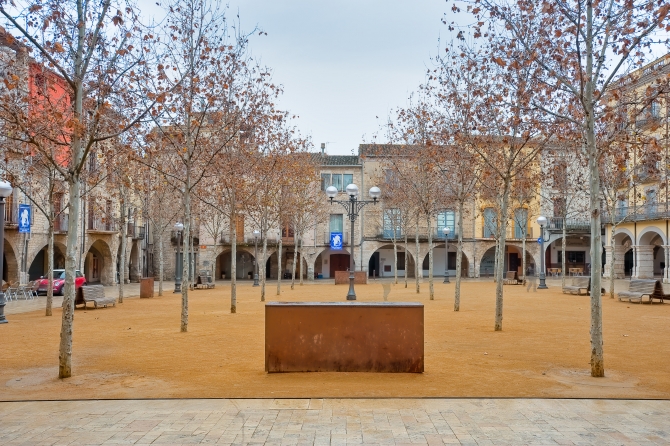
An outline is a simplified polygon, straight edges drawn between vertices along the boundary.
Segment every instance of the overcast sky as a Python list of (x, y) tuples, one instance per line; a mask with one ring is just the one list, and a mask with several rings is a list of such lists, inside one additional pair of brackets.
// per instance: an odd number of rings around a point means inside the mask
[(357, 154), (358, 144), (370, 140), (392, 108), (406, 105), (408, 95), (422, 83), (431, 57), (438, 53), (438, 37), (449, 33), (440, 20), (449, 7), (445, 0), (338, 0), (329, 2), (310, 0), (231, 0), (230, 13), (239, 13), (243, 29), (250, 30), (256, 25), (268, 34), (255, 37), (251, 41), (252, 54), (273, 69), (275, 81), (285, 87), (280, 107), (300, 116), (296, 123), (303, 134), (310, 135), (316, 148), (323, 142), (327, 143), (327, 152), (331, 154)]

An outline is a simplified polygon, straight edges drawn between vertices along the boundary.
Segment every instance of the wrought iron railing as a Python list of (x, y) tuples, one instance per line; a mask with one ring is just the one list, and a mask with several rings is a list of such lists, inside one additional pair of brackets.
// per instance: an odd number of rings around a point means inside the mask
[(566, 232), (574, 232), (578, 231), (589, 232), (590, 230), (590, 221), (586, 219), (569, 218), (565, 219), (560, 217), (549, 217), (547, 225), (547, 230), (550, 231), (562, 232), (565, 225)]

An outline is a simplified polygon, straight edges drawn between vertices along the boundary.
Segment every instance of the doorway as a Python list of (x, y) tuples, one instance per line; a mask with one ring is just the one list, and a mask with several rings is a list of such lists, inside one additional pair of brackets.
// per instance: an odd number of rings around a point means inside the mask
[(335, 271), (348, 271), (350, 264), (350, 254), (330, 254), (330, 277), (333, 278), (335, 277)]

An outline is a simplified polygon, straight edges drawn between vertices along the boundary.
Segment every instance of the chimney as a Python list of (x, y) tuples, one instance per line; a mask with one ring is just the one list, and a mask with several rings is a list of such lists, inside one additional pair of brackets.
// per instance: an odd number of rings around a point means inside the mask
[(321, 151), (322, 155), (325, 154), (325, 149), (326, 145), (325, 143), (321, 143)]

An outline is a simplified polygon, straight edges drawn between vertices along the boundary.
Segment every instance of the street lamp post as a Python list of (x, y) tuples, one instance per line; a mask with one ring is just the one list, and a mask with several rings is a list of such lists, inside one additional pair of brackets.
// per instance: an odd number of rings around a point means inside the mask
[(443, 283), (450, 283), (449, 277), (448, 264), (448, 237), (450, 233), (450, 228), (445, 226), (442, 230), (443, 233), (445, 237), (445, 278)]
[(545, 255), (544, 250), (544, 242), (545, 244), (544, 235), (544, 227), (547, 223), (547, 217), (541, 216), (537, 218), (537, 222), (540, 226), (540, 236), (538, 240), (540, 244), (540, 254), (541, 266), (539, 278), (540, 282), (538, 288), (539, 289), (546, 289), (548, 288), (545, 281), (546, 280), (544, 258)]
[[(2, 272), (4, 269), (3, 260), (4, 262), (4, 242), (5, 202), (5, 198), (9, 197), (12, 192), (12, 188), (9, 182), (5, 181), (0, 181), (0, 277), (2, 276)], [(0, 287), (0, 324), (8, 323), (4, 315), (4, 310), (6, 302), (2, 287)]]
[(377, 187), (370, 188), (369, 193), (372, 200), (357, 200), (359, 190), (357, 185), (353, 184), (349, 184), (346, 188), (346, 192), (350, 200), (334, 200), (338, 193), (338, 189), (333, 186), (329, 186), (326, 190), (326, 194), (330, 200), (330, 203), (338, 203), (344, 207), (346, 211), (351, 224), (350, 265), (350, 272), (349, 279), (350, 285), (348, 293), (346, 297), (347, 300), (356, 300), (354, 285), (354, 223), (361, 209), (367, 204), (371, 203), (376, 204), (381, 196), (381, 190)]
[(182, 244), (182, 233), (184, 226), (181, 222), (177, 222), (174, 227), (177, 233), (177, 244), (175, 264), (175, 286), (174, 293), (181, 293), (182, 280), (183, 264), (183, 254), (180, 249)]
[(258, 238), (260, 235), (260, 231), (254, 229), (253, 233), (255, 246), (254, 263), (254, 279), (253, 286), (255, 287), (259, 286), (258, 267), (258, 252), (257, 246)]

